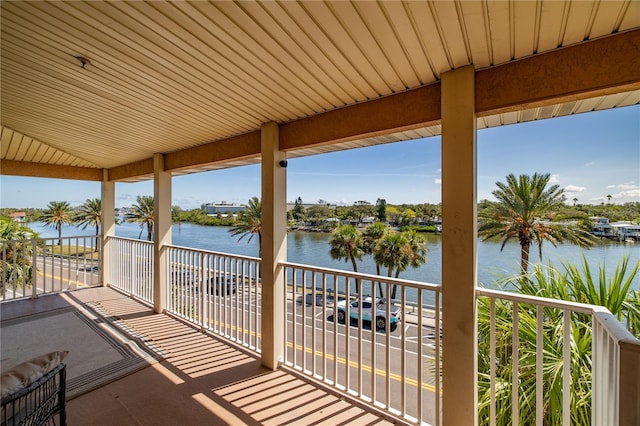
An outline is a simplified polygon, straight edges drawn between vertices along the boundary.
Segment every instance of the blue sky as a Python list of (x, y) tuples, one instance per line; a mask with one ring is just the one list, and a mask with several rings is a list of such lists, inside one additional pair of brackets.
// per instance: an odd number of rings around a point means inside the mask
[[(497, 181), (503, 181), (507, 174), (551, 173), (553, 182), (565, 189), (568, 200), (578, 197), (578, 204), (600, 204), (611, 194), (613, 203), (640, 202), (640, 106), (627, 107), (481, 130), (478, 134), (478, 199), (493, 199), (491, 194)], [(375, 204), (376, 198), (385, 198), (389, 204), (441, 202), (441, 164), (440, 137), (423, 139), (295, 159), (288, 161), (287, 199), (293, 201), (299, 196), (306, 202), (315, 202), (321, 199), (329, 202), (350, 204), (361, 199)], [(260, 166), (254, 165), (173, 178), (173, 204), (186, 209), (199, 207), (202, 203), (220, 201), (246, 203), (249, 198), (260, 195)], [(0, 176), (0, 207), (44, 207), (51, 201), (66, 201), (75, 206), (83, 203), (86, 199), (100, 197), (100, 183)], [(152, 181), (133, 184), (116, 183), (116, 207), (130, 206), (138, 195), (153, 195)]]

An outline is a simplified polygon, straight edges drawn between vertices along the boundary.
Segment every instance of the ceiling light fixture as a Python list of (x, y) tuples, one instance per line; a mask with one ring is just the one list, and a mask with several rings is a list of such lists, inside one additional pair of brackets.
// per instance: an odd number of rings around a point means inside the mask
[(75, 56), (75, 60), (76, 59), (81, 63), (81, 67), (84, 69), (87, 64), (91, 65), (91, 61), (87, 58), (82, 56)]

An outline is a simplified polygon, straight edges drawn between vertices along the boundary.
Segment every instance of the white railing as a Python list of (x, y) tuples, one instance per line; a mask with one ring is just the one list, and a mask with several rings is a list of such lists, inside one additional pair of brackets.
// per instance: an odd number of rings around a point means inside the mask
[(108, 240), (108, 246), (110, 255), (109, 268), (109, 280), (108, 284), (112, 287), (116, 288), (129, 295), (135, 297), (148, 303), (153, 303), (153, 285), (154, 275), (153, 242), (134, 239), (110, 236)]
[(233, 255), (174, 246), (166, 246), (167, 264), (167, 311), (210, 331), (233, 341), (257, 353), (261, 352), (261, 300), (260, 277), (260, 258)]
[[(593, 312), (593, 343), (592, 347), (593, 361), (593, 369), (592, 424), (597, 425), (640, 424), (640, 409), (637, 404), (640, 400), (640, 386), (637, 382), (640, 378), (640, 341), (633, 336), (607, 309), (601, 307)], [(625, 397), (632, 402), (626, 408), (622, 401)], [(632, 380), (626, 381), (627, 376)]]
[[(440, 424), (441, 389), (440, 372), (440, 285), (422, 283), (285, 262), (281, 262), (287, 286), (285, 301), (286, 320), (284, 365), (302, 372), (335, 388), (358, 398), (365, 403), (384, 410), (406, 422)], [(396, 322), (394, 314), (399, 307), (401, 319)], [(380, 304), (368, 305), (364, 303), (381, 299)]]
[[(482, 405), (483, 399), (480, 395), (480, 424), (546, 424), (550, 417), (561, 420), (559, 424), (619, 425), (621, 375), (638, 368), (631, 365), (621, 365), (621, 342), (631, 342), (635, 345), (640, 344), (608, 310), (602, 307), (485, 289), (477, 289), (479, 308), (478, 328), (480, 351), (479, 357), (486, 357), (486, 363), (479, 362), (480, 392), (489, 391), (488, 407)], [(561, 390), (552, 397), (548, 389), (559, 385)], [(577, 386), (585, 387), (587, 392), (577, 393)], [(489, 353), (481, 353), (488, 343)], [(488, 363), (488, 372), (481, 368)], [(505, 415), (511, 418), (500, 418), (500, 414)], [(587, 352), (590, 347), (591, 357)]]
[(9, 300), (29, 297), (33, 298), (43, 294), (62, 292), (84, 287), (101, 285), (102, 280), (100, 271), (101, 257), (100, 236), (75, 236), (77, 237), (43, 238), (16, 240), (0, 240), (0, 300)]

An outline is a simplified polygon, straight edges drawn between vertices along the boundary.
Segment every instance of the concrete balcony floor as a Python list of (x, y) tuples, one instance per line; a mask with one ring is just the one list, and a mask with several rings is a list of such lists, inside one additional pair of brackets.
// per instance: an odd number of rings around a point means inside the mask
[[(272, 371), (262, 367), (257, 357), (221, 339), (202, 332), (166, 314), (154, 314), (149, 307), (108, 288), (93, 288), (57, 295), (43, 296), (37, 299), (3, 303), (0, 310), (2, 322), (87, 304), (98, 305), (113, 318), (163, 352), (164, 359), (86, 393), (77, 396), (67, 402), (68, 425), (242, 425), (276, 425), (285, 424), (308, 425), (382, 425), (394, 422), (381, 414), (285, 370)], [(78, 346), (88, 343), (79, 337), (75, 341)], [(18, 344), (3, 339), (2, 345)], [(20, 340), (21, 345), (30, 336), (24, 335)]]

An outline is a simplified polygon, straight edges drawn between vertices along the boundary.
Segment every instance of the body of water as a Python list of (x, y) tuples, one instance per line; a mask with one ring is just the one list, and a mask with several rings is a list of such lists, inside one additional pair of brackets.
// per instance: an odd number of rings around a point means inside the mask
[[(605, 265), (608, 274), (612, 274), (624, 255), (628, 257), (631, 266), (640, 259), (640, 243), (622, 243), (604, 240), (599, 245), (588, 249), (582, 249), (574, 245), (564, 244), (555, 247), (547, 242), (543, 244), (542, 261), (545, 265), (550, 263), (559, 267), (563, 263), (581, 264), (583, 255), (588, 260), (592, 273), (596, 273), (598, 264)], [(240, 241), (228, 232), (229, 227), (204, 226), (185, 223), (173, 225), (172, 236), (174, 245), (258, 257), (258, 241), (257, 237), (248, 242), (246, 237)], [(494, 241), (486, 242), (478, 241), (478, 281), (485, 287), (494, 288), (496, 280), (519, 273), (520, 247), (517, 241), (510, 242), (500, 252), (500, 242)], [(288, 261), (310, 265), (352, 271), (351, 263), (331, 259), (329, 252), (330, 234), (294, 231), (288, 234)], [(442, 258), (441, 235), (424, 234), (427, 245), (427, 262), (417, 269), (408, 269), (400, 274), (400, 278), (432, 283), (441, 283), (441, 262)], [(116, 225), (116, 236), (132, 238), (140, 238), (140, 225), (131, 223)], [(57, 231), (40, 223), (33, 223), (28, 225), (42, 237), (57, 237)], [(63, 236), (93, 235), (95, 230), (67, 226), (63, 228)], [(358, 266), (359, 272), (375, 273), (375, 265), (371, 256), (365, 256)], [(532, 265), (540, 262), (537, 245), (531, 247), (530, 261)], [(640, 288), (640, 274), (634, 280), (634, 288)], [(142, 233), (142, 238), (146, 238), (146, 227)]]

